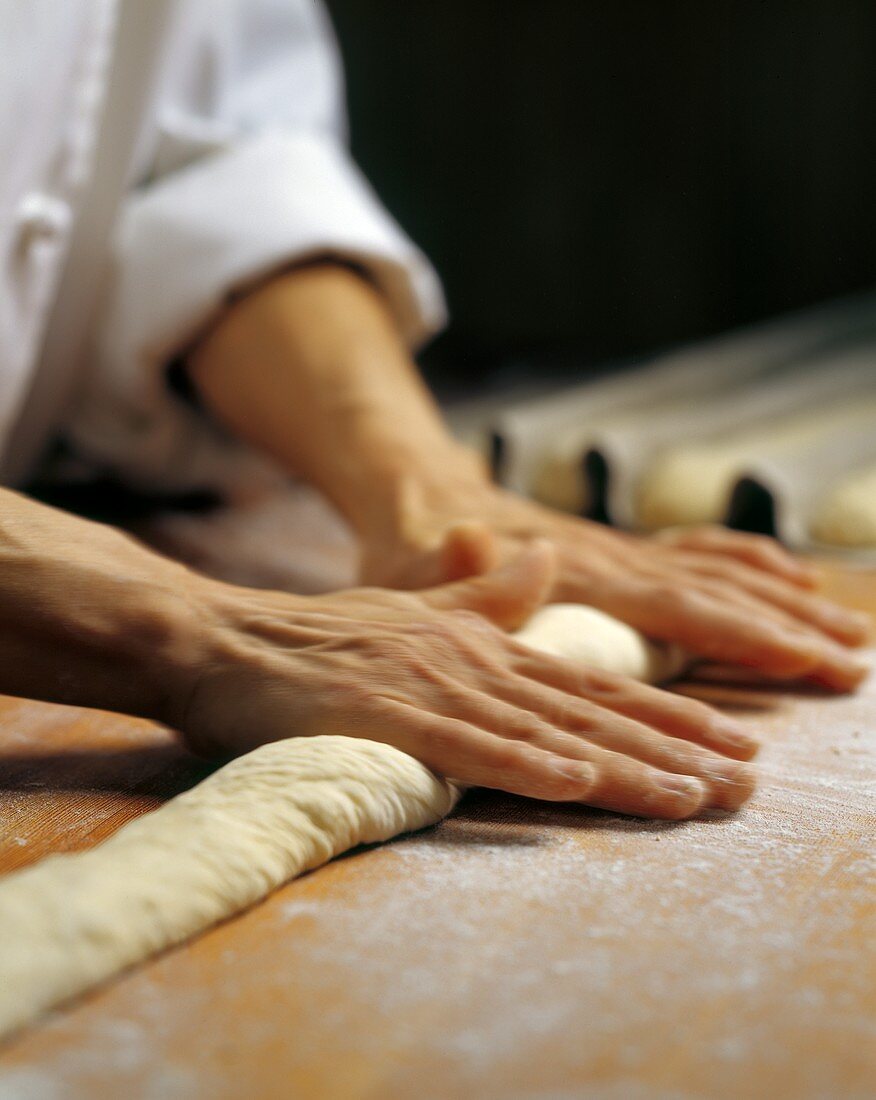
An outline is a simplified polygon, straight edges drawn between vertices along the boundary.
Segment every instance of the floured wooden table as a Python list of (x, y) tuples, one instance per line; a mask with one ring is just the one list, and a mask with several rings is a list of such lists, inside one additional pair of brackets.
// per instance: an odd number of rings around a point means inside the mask
[[(348, 856), (282, 889), (259, 907), (116, 981), (0, 1048), (0, 1098), (87, 1100), (94, 1098), (383, 1097), (869, 1097), (876, 1093), (874, 1026), (874, 742), (876, 738), (876, 676), (854, 697), (775, 691), (714, 676), (681, 688), (724, 705), (763, 734), (760, 790), (743, 813), (679, 824), (647, 823), (571, 806), (552, 806), (484, 792), (469, 795), (453, 817), (431, 831)], [(51, 852), (85, 847), (199, 779), (206, 770), (159, 727), (119, 717), (2, 698), (0, 709), (0, 870), (10, 870)], [(828, 590), (848, 603), (876, 612), (876, 572), (829, 570)]]

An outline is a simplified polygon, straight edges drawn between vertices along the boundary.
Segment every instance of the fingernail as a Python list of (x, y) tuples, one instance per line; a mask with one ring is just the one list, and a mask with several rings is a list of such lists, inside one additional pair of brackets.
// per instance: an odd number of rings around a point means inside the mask
[(820, 577), (820, 573), (817, 567), (801, 561), (798, 559), (791, 559), (798, 576), (811, 582), (816, 582)]
[(725, 721), (716, 725), (716, 732), (718, 737), (729, 745), (747, 752), (755, 752), (759, 747), (759, 742), (734, 722)]
[(748, 799), (754, 791), (756, 774), (754, 769), (743, 765), (737, 764), (730, 768), (715, 766), (706, 769), (712, 790), (712, 805), (717, 808), (730, 810), (736, 809)]
[(587, 763), (566, 758), (558, 758), (551, 762), (554, 769), (565, 777), (583, 783), (592, 783), (594, 773), (592, 765)]
[(705, 795), (705, 786), (699, 781), (691, 777), (668, 775), (657, 781), (657, 785), (663, 790), (677, 796), (688, 798), (697, 797), (702, 800)]
[(702, 774), (711, 781), (729, 785), (735, 785), (748, 783), (749, 771), (738, 763), (725, 765), (717, 761), (705, 764), (702, 769)]
[(844, 608), (826, 601), (822, 605), (821, 610), (830, 621), (838, 625), (862, 629), (869, 625), (869, 617), (862, 613)]
[(869, 672), (869, 665), (852, 657), (847, 650), (840, 650), (838, 654), (825, 652), (820, 663), (808, 673), (808, 678), (821, 685), (840, 691), (849, 691), (865, 679)]
[(867, 665), (863, 662), (851, 651), (843, 646), (833, 643), (827, 643), (824, 648), (824, 653), (827, 660), (836, 665), (850, 669), (859, 672), (866, 670)]

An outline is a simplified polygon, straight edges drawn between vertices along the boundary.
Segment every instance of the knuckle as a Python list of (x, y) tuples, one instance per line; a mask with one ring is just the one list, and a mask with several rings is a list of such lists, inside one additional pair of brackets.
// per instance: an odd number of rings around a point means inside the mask
[(712, 740), (722, 740), (726, 723), (719, 714), (707, 707), (703, 707), (690, 715), (691, 721), (696, 723), (699, 730)]
[(732, 781), (741, 795), (743, 801), (747, 800), (754, 792), (757, 786), (757, 772), (755, 768), (748, 764), (739, 764), (733, 769), (732, 776)]
[(439, 766), (453, 765), (457, 763), (462, 752), (469, 740), (469, 736), (462, 727), (451, 720), (444, 720), (434, 727), (430, 725), (427, 732), (428, 736), (429, 756)]
[(518, 773), (526, 770), (529, 757), (529, 753), (525, 747), (510, 741), (505, 741), (496, 746), (491, 754), (491, 766), (503, 774)]
[(522, 715), (516, 720), (506, 724), (507, 733), (519, 743), (535, 743), (543, 738), (545, 731), (533, 720)]
[(587, 694), (598, 696), (601, 700), (617, 699), (629, 694), (629, 684), (621, 676), (607, 671), (593, 668), (586, 670), (581, 679), (582, 690)]
[(579, 729), (588, 723), (577, 700), (571, 696), (538, 700), (538, 710), (540, 717), (540, 732), (545, 733), (567, 730), (572, 728)]
[(653, 602), (659, 610), (668, 615), (675, 615), (687, 612), (691, 607), (693, 601), (691, 595), (683, 590), (678, 584), (667, 582), (657, 582), (651, 586), (651, 597)]
[(369, 712), (381, 701), (380, 693), (369, 682), (356, 678), (347, 678), (336, 683), (333, 687), (328, 709), (335, 715), (341, 714), (346, 716), (353, 715), (360, 716)]
[(699, 700), (683, 696), (665, 693), (675, 715), (708, 730), (719, 725), (722, 719), (720, 714), (714, 708)]
[(699, 772), (699, 768), (694, 753), (680, 746), (672, 744), (671, 739), (663, 738), (659, 744), (652, 749), (653, 755), (648, 759), (651, 766), (670, 773), (677, 772)]
[(429, 635), (425, 638), (421, 635), (394, 634), (374, 640), (370, 650), (370, 655), (378, 665), (389, 666), (391, 675), (411, 676), (421, 680), (425, 679), (432, 680), (437, 678), (442, 670), (452, 665), (449, 655), (449, 648), (441, 637)]
[(465, 686), (460, 690), (466, 708), (476, 715), (475, 719), (478, 724), (486, 727), (500, 729), (504, 732), (508, 731), (515, 721), (515, 714), (509, 710), (508, 704), (502, 703), (490, 693), (482, 693)]
[(748, 545), (752, 549), (760, 556), (772, 559), (780, 552), (777, 544), (771, 537), (764, 535), (750, 535), (747, 541)]

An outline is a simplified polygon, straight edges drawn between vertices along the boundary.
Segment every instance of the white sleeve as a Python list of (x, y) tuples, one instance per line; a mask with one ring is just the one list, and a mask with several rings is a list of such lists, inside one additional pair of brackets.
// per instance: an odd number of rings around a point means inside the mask
[(384, 294), (406, 340), (415, 348), (444, 325), (445, 308), (439, 280), (426, 258), (385, 211), (346, 150), (341, 64), (327, 15), (317, 0), (183, 0), (164, 64), (154, 117), (145, 132), (135, 186), (122, 207), (104, 310), (98, 321), (91, 378), (70, 432), (86, 453), (142, 480), (189, 483), (206, 480), (194, 452), (206, 439), (183, 441), (179, 432), (205, 429), (166, 387), (164, 372), (168, 361), (190, 342), (233, 293), (292, 262), (330, 254), (362, 267)]

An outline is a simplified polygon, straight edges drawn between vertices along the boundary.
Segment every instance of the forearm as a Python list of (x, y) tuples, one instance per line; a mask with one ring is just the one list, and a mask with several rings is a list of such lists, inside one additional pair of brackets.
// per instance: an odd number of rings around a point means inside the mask
[(234, 433), (273, 455), (284, 467), (308, 479), (326, 493), (360, 533), (394, 521), (404, 496), (485, 477), (479, 459), (452, 439), (433, 400), (412, 363), (380, 294), (358, 275), (338, 265), (326, 263), (298, 269), (270, 281), (233, 305), (189, 357), (190, 376), (205, 403)]
[(171, 721), (185, 690), (186, 678), (197, 663), (197, 637), (190, 589), (200, 583), (189, 571), (146, 550), (118, 531), (48, 508), (11, 491), (0, 490), (0, 689), (3, 693)]

